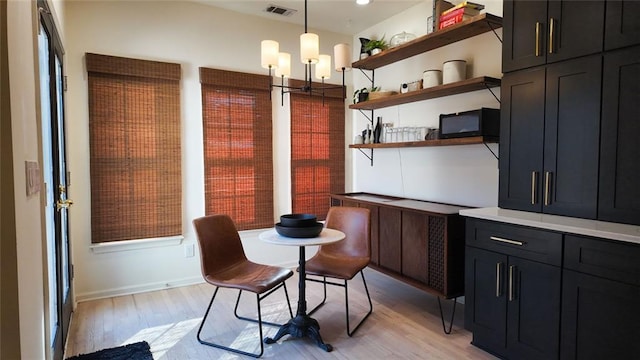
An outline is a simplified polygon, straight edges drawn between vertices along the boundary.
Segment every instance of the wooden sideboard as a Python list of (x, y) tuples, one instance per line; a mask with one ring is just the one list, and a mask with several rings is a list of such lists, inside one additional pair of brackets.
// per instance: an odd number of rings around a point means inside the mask
[(331, 194), (331, 206), (348, 206), (369, 208), (371, 212), (371, 260), (370, 267), (439, 297), (449, 299), (464, 295), (465, 220), (457, 213), (463, 209), (469, 209), (464, 207), (365, 193)]

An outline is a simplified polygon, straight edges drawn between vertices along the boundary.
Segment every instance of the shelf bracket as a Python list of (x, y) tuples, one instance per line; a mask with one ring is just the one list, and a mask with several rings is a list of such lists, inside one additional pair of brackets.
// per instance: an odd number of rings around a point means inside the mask
[(365, 151), (360, 148), (357, 149), (366, 157), (370, 160), (370, 166), (373, 166), (373, 149), (374, 148), (370, 149), (370, 155), (365, 152)]
[(487, 23), (490, 28), (496, 37), (500, 42), (502, 45), (503, 41), (497, 33), (496, 30), (492, 25), (490, 21), (487, 21)]
[(495, 153), (489, 146), (487, 143), (488, 142), (483, 142), (483, 143), (496, 159), (499, 160), (499, 158)]
[(364, 70), (366, 69), (360, 68), (359, 67), (360, 72), (367, 78), (372, 85), (373, 88), (374, 81), (374, 77), (375, 75), (374, 70), (370, 70), (372, 75), (370, 77)]
[(372, 124), (373, 124), (373, 110), (371, 110), (371, 116), (364, 112), (368, 110), (358, 109), (359, 112)]
[(491, 88), (486, 82), (485, 84), (484, 84), (486, 88), (493, 96), (500, 105), (501, 102), (499, 98), (498, 98)]

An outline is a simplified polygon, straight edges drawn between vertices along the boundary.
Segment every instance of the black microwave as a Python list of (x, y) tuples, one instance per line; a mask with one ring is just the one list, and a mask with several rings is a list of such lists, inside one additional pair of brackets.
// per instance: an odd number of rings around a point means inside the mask
[(498, 140), (499, 136), (500, 120), (500, 109), (482, 108), (481, 109), (449, 114), (441, 114), (439, 118), (439, 126), (440, 132), (439, 136), (441, 139), (467, 137), (482, 136), (490, 140)]

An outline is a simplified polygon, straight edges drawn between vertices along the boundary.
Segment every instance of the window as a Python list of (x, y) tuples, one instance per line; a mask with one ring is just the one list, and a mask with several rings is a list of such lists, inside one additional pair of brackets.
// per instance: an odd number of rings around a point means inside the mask
[(202, 90), (203, 133), (205, 197), (205, 214), (223, 213), (231, 216), (239, 230), (273, 227), (273, 161), (272, 138), (272, 112), (268, 76), (204, 68), (200, 68), (200, 78)]
[[(344, 102), (343, 90), (339, 89), (326, 90), (324, 96), (301, 93), (291, 93), (290, 97), (291, 111), (291, 147), (292, 209), (294, 213), (311, 213), (316, 215), (320, 220), (324, 220), (330, 206), (329, 194), (344, 192), (345, 161)], [(302, 87), (303, 81), (290, 80), (290, 85)]]
[(180, 65), (176, 64), (125, 58), (87, 53), (86, 58), (88, 75), (89, 109), (92, 243), (175, 236), (182, 234), (182, 218), (180, 97), (179, 93)]

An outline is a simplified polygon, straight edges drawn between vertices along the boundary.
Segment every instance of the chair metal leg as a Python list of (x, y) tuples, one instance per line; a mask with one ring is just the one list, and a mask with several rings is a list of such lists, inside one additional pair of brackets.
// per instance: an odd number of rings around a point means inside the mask
[(305, 276), (305, 281), (308, 281), (319, 282), (323, 284), (324, 295), (322, 301), (311, 310), (308, 313), (309, 317), (311, 315), (317, 310), (325, 304), (327, 296), (327, 284), (326, 277), (323, 276), (323, 280), (321, 281), (314, 279), (306, 278)]
[[(277, 290), (281, 287), (285, 288), (284, 289), (288, 307), (291, 318), (293, 318), (293, 314), (292, 309), (288, 295), (286, 284), (284, 282), (280, 285), (279, 285), (260, 297), (259, 300), (261, 300), (265, 298), (269, 295)], [(243, 290), (240, 290), (237, 297), (234, 309), (234, 316), (239, 319), (256, 323), (259, 322), (255, 319), (245, 317), (238, 315), (237, 311), (238, 309), (240, 298)], [(279, 327), (283, 324), (280, 324), (271, 322), (263, 321), (262, 323), (267, 325)]]
[(348, 291), (347, 280), (343, 280), (345, 283), (339, 283), (335, 282), (327, 281), (326, 276), (321, 280), (310, 278), (305, 278), (306, 281), (310, 281), (315, 282), (322, 283), (324, 287), (324, 296), (322, 302), (312, 309), (309, 313), (309, 315), (313, 314), (317, 309), (324, 305), (327, 297), (326, 292), (326, 284), (343, 287), (345, 290), (345, 306), (346, 320), (347, 334), (351, 337), (358, 329), (369, 316), (373, 310), (372, 302), (370, 296), (366, 282), (362, 269), (360, 272), (369, 304), (369, 310), (366, 314), (355, 327), (352, 331), (350, 328), (349, 314), (349, 310)]
[(443, 314), (441, 302), (440, 297), (438, 297), (438, 302), (441, 319), (444, 333), (446, 334), (450, 334), (451, 333), (456, 309), (457, 297), (453, 299), (453, 307), (451, 317), (451, 321), (450, 319), (448, 330), (445, 325), (444, 314)]
[(258, 320), (241, 317), (237, 315), (237, 309), (242, 290), (239, 292), (234, 310), (234, 314), (237, 318), (258, 323), (259, 332), (260, 352), (258, 353), (252, 353), (241, 350), (202, 340), (201, 336), (201, 332), (212, 307), (215, 298), (220, 287), (216, 287), (198, 330), (197, 335), (197, 339), (201, 344), (217, 348), (252, 357), (257, 358), (261, 357), (264, 351), (262, 323), (276, 326), (280, 326), (279, 324), (264, 322), (262, 321), (261, 310), (261, 301), (266, 297), (284, 285), (285, 295), (286, 296), (290, 314), (293, 317), (292, 309), (289, 300), (286, 285), (283, 283), (261, 296), (260, 294), (256, 294), (256, 299), (258, 315)]
[(345, 293), (346, 315), (347, 333), (349, 337), (353, 336), (358, 329), (371, 314), (373, 309), (372, 303), (368, 289), (365, 279), (363, 271), (361, 269), (360, 273), (363, 281), (364, 287), (366, 292), (369, 305), (369, 310), (367, 313), (360, 321), (353, 330), (350, 330), (349, 323), (349, 312), (348, 291), (347, 282), (346, 279), (344, 285), (345, 289)]

